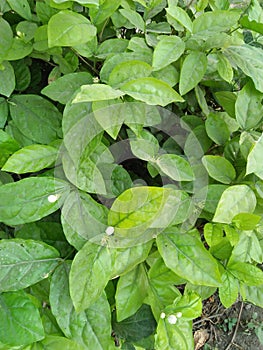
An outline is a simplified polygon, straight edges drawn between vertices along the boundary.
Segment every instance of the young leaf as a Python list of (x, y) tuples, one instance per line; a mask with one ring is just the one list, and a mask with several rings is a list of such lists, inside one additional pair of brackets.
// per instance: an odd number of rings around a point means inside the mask
[(85, 348), (102, 350), (106, 349), (111, 349), (113, 346), (113, 340), (111, 337), (111, 331), (110, 308), (105, 294), (103, 293), (89, 308), (84, 311), (77, 313), (74, 308), (70, 295), (69, 288), (69, 281), (70, 263), (67, 262), (57, 268), (52, 276), (50, 287), (50, 302), (52, 311), (61, 329), (66, 336), (80, 344)]
[(22, 289), (34, 284), (43, 279), (47, 278), (58, 264), (59, 260), (59, 254), (56, 249), (44, 243), (31, 240), (13, 239), (8, 240), (1, 240), (0, 243), (1, 256), (0, 269), (0, 280), (1, 284), (0, 291), (13, 291)]
[(194, 180), (194, 174), (192, 169), (190, 165), (183, 157), (172, 154), (165, 154), (160, 156), (156, 159), (155, 163), (165, 175), (167, 175), (171, 178), (176, 181), (190, 181)]
[(77, 312), (81, 312), (91, 306), (101, 295), (111, 277), (112, 273), (111, 267), (112, 263), (111, 256), (108, 248), (100, 245), (87, 242), (84, 246), (75, 256), (72, 265), (69, 277), (70, 293), (74, 306)]
[(222, 286), (219, 287), (219, 295), (221, 303), (227, 308), (231, 307), (231, 305), (235, 303), (238, 297), (239, 286), (238, 281), (232, 274), (232, 273), (227, 271), (226, 269), (222, 275)]
[(248, 76), (252, 79), (254, 83), (257, 90), (263, 93), (263, 80), (261, 79), (263, 68), (263, 53), (261, 48), (256, 47), (246, 44), (240, 46), (231, 46), (227, 48), (224, 52), (231, 62), (232, 62), (237, 66)]
[[(180, 7), (172, 5), (165, 9), (168, 15), (168, 23), (169, 21), (169, 17), (176, 21), (181, 25), (187, 29), (188, 31), (192, 33), (192, 22), (186, 11), (184, 10)], [(170, 24), (173, 25), (173, 23)]]
[(10, 183), (0, 186), (0, 221), (5, 223), (8, 225), (18, 225), (36, 221), (54, 212), (59, 208), (60, 198), (64, 196), (69, 189), (69, 184), (62, 180), (50, 177), (29, 177), (13, 183)]
[(45, 334), (39, 312), (32, 297), (27, 294), (23, 291), (19, 291), (15, 292), (9, 292), (0, 294), (1, 311), (0, 316), (0, 321), (1, 325), (0, 330), (0, 342), (11, 347), (26, 345), (39, 341), (45, 337)]
[(217, 53), (218, 62), (217, 67), (219, 75), (226, 81), (230, 83), (232, 81), (233, 77), (233, 70), (231, 65), (228, 59), (221, 53)]
[(74, 98), (72, 102), (72, 103), (76, 103), (94, 101), (98, 101), (114, 99), (124, 95), (123, 91), (117, 90), (116, 90), (107, 85), (101, 84), (96, 84), (92, 85), (82, 85), (80, 90)]
[(64, 10), (52, 16), (48, 24), (48, 43), (49, 47), (60, 46), (74, 46), (86, 43), (94, 37), (96, 36), (96, 27), (92, 25), (88, 19), (82, 15), (78, 13), (68, 10)]
[(2, 167), (5, 163), (11, 154), (12, 154), (20, 148), (20, 147), (17, 141), (14, 139), (7, 133), (2, 130), (0, 130), (0, 166)]
[(2, 169), (4, 171), (20, 174), (31, 172), (36, 172), (52, 165), (55, 161), (57, 157), (58, 152), (56, 148), (50, 146), (40, 145), (31, 145), (33, 146), (28, 146), (21, 149), (13, 154), (7, 161), (4, 165)]
[(11, 64), (8, 61), (4, 61), (6, 62), (1, 63), (0, 77), (1, 83), (0, 90), (0, 94), (1, 94), (7, 97), (11, 97), (10, 96), (14, 90), (16, 85), (15, 76), (14, 70)]
[(206, 71), (207, 65), (207, 58), (205, 54), (203, 52), (193, 51), (186, 57), (183, 63), (180, 76), (179, 87), (179, 91), (182, 96), (194, 88), (202, 79)]
[(177, 61), (183, 53), (185, 49), (185, 44), (182, 40), (182, 39), (177, 36), (165, 36), (160, 39), (160, 40), (155, 48), (153, 55), (153, 60), (152, 64), (154, 72), (155, 71), (157, 71), (167, 66), (171, 63)]
[(184, 102), (183, 98), (173, 89), (169, 85), (162, 81), (155, 78), (149, 77), (144, 78), (139, 78), (131, 81), (121, 86), (121, 90), (132, 97), (137, 100), (142, 101), (150, 105), (158, 105), (165, 106), (170, 103), (175, 102)]
[(83, 85), (88, 84), (92, 84), (93, 80), (91, 74), (87, 72), (80, 72), (76, 73), (72, 73), (64, 75), (45, 87), (41, 92), (43, 94), (55, 101), (65, 104), (70, 100), (75, 91)]
[(253, 191), (246, 185), (235, 185), (226, 189), (223, 193), (219, 201), (213, 220), (215, 222), (227, 223), (231, 223), (231, 222), (235, 215), (244, 212), (252, 213), (255, 209), (256, 205), (256, 197)]
[(142, 78), (147, 77), (151, 74), (152, 70), (151, 66), (145, 62), (136, 60), (131, 60), (133, 61), (123, 62), (119, 64), (114, 68), (110, 74), (108, 82), (112, 87), (117, 88), (130, 81), (138, 78)]
[(190, 322), (181, 319), (175, 324), (170, 324), (167, 317), (166, 319), (160, 319), (157, 328), (157, 332), (155, 340), (155, 350), (171, 350), (169, 349), (177, 350), (186, 350), (193, 349), (194, 347), (193, 339), (192, 334), (192, 327)]
[(235, 170), (233, 166), (226, 158), (218, 156), (207, 155), (202, 158), (202, 162), (206, 169), (210, 177), (211, 177), (220, 182), (225, 184), (229, 184), (235, 179), (236, 175), (236, 174)]
[(157, 238), (157, 243), (158, 249), (163, 258), (166, 265), (173, 271), (180, 276), (195, 284), (212, 286), (216, 286), (220, 285), (221, 279), (216, 261), (208, 251), (204, 247), (199, 239), (187, 233), (181, 233), (177, 228), (169, 228), (161, 233)]
[(116, 292), (115, 299), (116, 297), (117, 318), (118, 322), (123, 320), (136, 313), (137, 310), (141, 307), (144, 300), (147, 294), (147, 287), (148, 283), (146, 274), (145, 269), (143, 265), (138, 265), (136, 268), (123, 276), (121, 276), (118, 282)]
[(263, 94), (259, 92), (255, 89), (254, 85), (251, 81), (246, 84), (238, 94), (235, 106), (236, 118), (239, 125), (242, 129), (248, 130), (257, 126), (262, 119), (263, 107), (261, 103), (263, 98)]
[(263, 136), (262, 134), (248, 155), (247, 162), (246, 172), (247, 174), (254, 173), (260, 178), (263, 179), (263, 173), (261, 165), (262, 160), (263, 144)]

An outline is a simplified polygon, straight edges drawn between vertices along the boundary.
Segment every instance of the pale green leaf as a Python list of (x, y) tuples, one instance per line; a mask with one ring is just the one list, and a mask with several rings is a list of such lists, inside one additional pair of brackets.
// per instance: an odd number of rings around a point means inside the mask
[(135, 99), (141, 101), (145, 102), (150, 105), (158, 105), (165, 106), (170, 103), (175, 102), (184, 102), (183, 98), (173, 89), (169, 85), (162, 81), (155, 78), (148, 77), (146, 78), (139, 78), (131, 81), (121, 86), (121, 90)]
[(16, 85), (15, 76), (14, 70), (11, 64), (7, 61), (6, 61), (2, 63), (1, 62), (0, 79), (1, 83), (0, 88), (0, 94), (5, 96), (8, 97), (11, 95), (14, 90)]
[(139, 13), (130, 9), (120, 9), (119, 11), (122, 15), (123, 16), (127, 19), (128, 19), (130, 23), (132, 23), (135, 27), (139, 29), (143, 32), (144, 32), (145, 27), (145, 23), (143, 19)]
[(235, 169), (233, 166), (226, 158), (219, 156), (218, 156), (207, 155), (202, 158), (202, 162), (206, 169), (210, 177), (211, 177), (220, 182), (225, 184), (229, 184), (235, 179), (236, 175)]
[(206, 71), (207, 65), (207, 59), (206, 55), (202, 52), (194, 51), (189, 54), (185, 59), (183, 63), (180, 76), (179, 87), (179, 91), (182, 96), (194, 88), (202, 79)]
[[(172, 5), (167, 8), (166, 9), (167, 14), (173, 19), (177, 21), (177, 22), (188, 30), (192, 33), (192, 22), (186, 11), (184, 10), (180, 7)], [(171, 25), (173, 25), (172, 22)], [(168, 19), (169, 21), (169, 18)]]
[(217, 65), (217, 69), (219, 74), (222, 78), (223, 79), (229, 83), (232, 81), (233, 77), (233, 70), (231, 65), (229, 61), (223, 54), (219, 53), (217, 53), (218, 62)]
[(7, 161), (3, 166), (2, 170), (15, 173), (20, 174), (31, 172), (36, 172), (52, 165), (55, 161), (57, 157), (58, 152), (56, 148), (50, 146), (42, 145), (32, 145), (23, 148), (13, 154)]
[(230, 261), (227, 266), (227, 270), (239, 280), (244, 283), (250, 286), (258, 286), (263, 284), (263, 271), (259, 268), (251, 264), (238, 261)]
[(157, 71), (167, 66), (171, 63), (177, 61), (183, 53), (185, 49), (185, 45), (181, 38), (180, 38), (176, 36), (165, 36), (160, 39), (160, 40), (155, 48), (153, 55), (153, 63), (152, 61), (153, 70)]
[(72, 102), (73, 103), (75, 103), (97, 101), (107, 100), (117, 98), (124, 95), (123, 91), (117, 90), (116, 90), (107, 85), (101, 84), (94, 84), (92, 85), (82, 85), (80, 90), (74, 98)]
[(226, 269), (222, 275), (222, 286), (219, 287), (219, 295), (221, 303), (227, 308), (231, 307), (231, 305), (235, 303), (237, 299), (239, 290), (239, 286), (238, 281), (232, 274), (232, 273), (227, 271)]
[(173, 154), (163, 154), (156, 159), (155, 163), (160, 169), (163, 173), (171, 178), (176, 181), (190, 181), (194, 180), (194, 174), (190, 164), (183, 157)]
[(254, 173), (259, 177), (262, 179), (263, 179), (263, 173), (261, 164), (262, 164), (263, 144), (263, 136), (262, 134), (248, 155), (247, 162), (246, 172), (247, 174)]

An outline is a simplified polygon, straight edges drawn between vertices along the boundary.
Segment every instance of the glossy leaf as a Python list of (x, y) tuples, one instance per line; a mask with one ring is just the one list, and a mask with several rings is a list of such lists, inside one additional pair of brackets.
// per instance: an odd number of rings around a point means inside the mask
[(177, 61), (183, 53), (185, 49), (185, 45), (184, 43), (179, 37), (175, 36), (165, 36), (160, 39), (160, 40), (155, 48), (153, 55), (153, 60), (152, 65), (154, 70), (156, 71), (161, 69), (167, 66), (171, 63)]
[(260, 166), (262, 160), (263, 142), (263, 135), (261, 135), (261, 136), (255, 144), (254, 146), (248, 155), (247, 161), (247, 165), (246, 170), (247, 174), (254, 173), (259, 177), (262, 179), (263, 179), (263, 174), (262, 169)]
[(217, 264), (213, 257), (210, 254), (204, 247), (202, 243), (195, 237), (187, 233), (181, 233), (179, 230), (170, 228), (162, 232), (157, 238), (157, 243), (158, 249), (163, 258), (166, 265), (173, 271), (180, 276), (195, 284), (212, 286), (216, 286), (220, 285), (220, 276)]
[(8, 345), (9, 347), (27, 345), (40, 340), (44, 338), (44, 331), (39, 312), (31, 296), (30, 296), (23, 291), (3, 293), (0, 296), (1, 311), (0, 316), (1, 327), (0, 330), (0, 341), (4, 344)]
[(121, 86), (121, 90), (135, 99), (145, 102), (150, 105), (158, 105), (165, 106), (170, 103), (175, 102), (183, 102), (183, 98), (174, 90), (170, 86), (164, 82), (155, 78), (149, 77), (145, 78), (139, 78), (131, 81)]
[(185, 59), (183, 63), (180, 76), (179, 87), (179, 91), (182, 96), (194, 88), (202, 79), (206, 71), (207, 65), (207, 58), (205, 54), (201, 52), (198, 52), (194, 51), (196, 52), (191, 52)]
[[(10, 225), (17, 225), (32, 222), (40, 219), (56, 211), (59, 207), (60, 201), (69, 189), (68, 184), (62, 180), (57, 179), (50, 177), (45, 177), (39, 178), (35, 177), (31, 177), (12, 183), (10, 183), (0, 186), (0, 221)], [(56, 196), (54, 201), (49, 201), (49, 196), (51, 195)]]
[(80, 90), (74, 98), (73, 103), (97, 101), (107, 100), (117, 98), (124, 95), (123, 91), (117, 90), (116, 90), (107, 85), (101, 84), (95, 84), (93, 85), (82, 85)]
[(238, 297), (239, 286), (238, 281), (232, 274), (232, 273), (227, 271), (226, 269), (222, 275), (222, 286), (219, 287), (219, 295), (221, 303), (227, 308), (231, 307), (231, 305), (235, 303)]
[(71, 73), (63, 76), (59, 78), (44, 88), (41, 92), (43, 94), (55, 101), (57, 101), (65, 105), (70, 99), (77, 89), (86, 84), (90, 84), (93, 82), (91, 74), (87, 72), (79, 72), (77, 73)]
[(213, 221), (217, 222), (226, 223), (231, 223), (234, 216), (242, 212), (253, 213), (256, 206), (256, 198), (254, 192), (246, 185), (235, 185), (226, 189), (223, 193), (220, 199), (214, 216)]
[(93, 38), (96, 34), (96, 27), (93, 26), (87, 18), (80, 14), (68, 10), (64, 10), (52, 16), (48, 24), (48, 43), (49, 47), (60, 46), (74, 46), (86, 43)]
[(15, 88), (16, 83), (15, 80), (15, 75), (14, 70), (11, 64), (7, 61), (4, 62), (0, 64), (2, 65), (0, 72), (0, 77), (1, 83), (0, 90), (0, 94), (5, 96), (8, 97), (11, 95)]
[(109, 349), (113, 348), (113, 340), (111, 337), (110, 310), (106, 297), (104, 293), (100, 296), (96, 302), (91, 305), (91, 307), (79, 313), (75, 311), (70, 295), (69, 288), (69, 279), (70, 263), (65, 263), (57, 268), (52, 276), (50, 288), (50, 300), (52, 312), (55, 316), (58, 323), (64, 334), (69, 338), (86, 348), (92, 348), (100, 350)]
[(2, 258), (0, 263), (1, 271), (0, 276), (1, 284), (0, 291), (13, 291), (22, 289), (34, 284), (43, 279), (47, 278), (58, 264), (59, 260), (59, 254), (54, 248), (43, 243), (31, 240), (14, 239), (10, 240), (1, 240), (0, 245), (1, 254)]
[(183, 157), (172, 154), (165, 154), (160, 156), (155, 160), (156, 164), (165, 175), (167, 175), (174, 180), (179, 181), (192, 181), (194, 178), (194, 174), (190, 164)]
[(33, 146), (28, 146), (21, 149), (13, 154), (7, 161), (3, 167), (2, 170), (15, 173), (21, 174), (31, 172), (35, 172), (43, 169), (52, 165), (55, 161), (57, 157), (57, 149), (53, 147), (49, 146), (41, 145), (31, 145)]
[(222, 183), (227, 184), (231, 183), (235, 178), (236, 177), (236, 173), (234, 168), (232, 165), (226, 158), (218, 156), (207, 155), (202, 158), (202, 162), (206, 169), (209, 175), (209, 176)]
[(232, 46), (226, 49), (225, 53), (231, 62), (232, 62), (237, 66), (248, 76), (253, 80), (255, 87), (258, 91), (263, 92), (263, 82), (261, 78), (263, 67), (263, 54), (262, 49), (245, 44), (241, 46)]
[(77, 312), (81, 312), (91, 306), (101, 295), (112, 275), (111, 267), (112, 263), (110, 254), (107, 247), (87, 242), (84, 246), (75, 256), (72, 265), (69, 278), (70, 290), (70, 294), (75, 308)]
[(136, 313), (137, 310), (141, 307), (145, 297), (147, 293), (147, 285), (148, 285), (146, 272), (143, 265), (138, 265), (136, 268), (123, 276), (121, 276), (118, 282), (115, 296), (116, 300), (117, 316), (118, 322), (123, 320)]

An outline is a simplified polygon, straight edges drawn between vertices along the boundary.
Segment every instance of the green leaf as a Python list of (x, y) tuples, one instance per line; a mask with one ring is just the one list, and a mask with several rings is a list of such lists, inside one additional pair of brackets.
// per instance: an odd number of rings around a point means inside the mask
[(157, 238), (157, 243), (158, 249), (163, 258), (166, 265), (178, 275), (186, 279), (194, 284), (212, 286), (219, 286), (221, 281), (217, 263), (212, 256), (204, 247), (200, 240), (188, 233), (182, 233), (176, 228), (169, 228), (161, 233)]
[(144, 160), (148, 161), (152, 159), (158, 154), (159, 148), (159, 144), (157, 139), (150, 133), (145, 130), (143, 130), (139, 135), (138, 137), (130, 139), (130, 144), (132, 153), (137, 157)]
[(228, 59), (221, 53), (217, 53), (218, 62), (217, 67), (218, 72), (219, 74), (222, 78), (223, 79), (228, 82), (231, 83), (231, 82), (233, 78), (233, 70), (231, 65)]
[(59, 325), (65, 336), (75, 341), (83, 346), (83, 348), (96, 349), (101, 350), (113, 348), (113, 340), (111, 337), (111, 319), (110, 308), (105, 294), (103, 293), (89, 308), (84, 311), (77, 313), (74, 308), (70, 295), (69, 286), (69, 281), (70, 263), (65, 263), (57, 268), (52, 276), (50, 287), (50, 299), (51, 309)]
[(0, 341), (5, 344), (11, 346), (8, 348), (15, 346), (27, 345), (40, 340), (44, 338), (44, 331), (39, 312), (31, 296), (22, 291), (19, 291), (0, 294), (0, 303), (1, 307), (0, 320), (1, 325), (0, 332)]
[(263, 179), (263, 173), (261, 165), (262, 160), (263, 144), (263, 136), (262, 134), (248, 155), (247, 161), (246, 172), (248, 174), (255, 173), (259, 178)]
[(4, 128), (5, 125), (9, 114), (9, 111), (8, 104), (5, 98), (1, 97), (0, 98), (0, 128)]
[(206, 223), (204, 227), (204, 236), (207, 243), (210, 247), (215, 246), (221, 242), (223, 238), (223, 228), (221, 224), (218, 224)]
[[(195, 292), (191, 290), (185, 290), (183, 296), (174, 300), (173, 303), (165, 308), (165, 313), (173, 314), (176, 315), (179, 311), (182, 315), (181, 317), (185, 320), (191, 320), (201, 316), (202, 312), (202, 301), (200, 295), (199, 295)], [(180, 319), (180, 317), (177, 318)]]
[(253, 214), (247, 213), (240, 213), (235, 216), (232, 221), (239, 230), (251, 230), (255, 229), (256, 225), (260, 222), (261, 218), (261, 216)]
[(64, 10), (52, 16), (48, 24), (48, 43), (49, 47), (60, 46), (74, 46), (86, 43), (94, 37), (96, 36), (96, 27), (92, 25), (88, 19), (82, 15), (68, 10)]
[(192, 327), (191, 322), (181, 319), (175, 324), (170, 324), (167, 317), (166, 319), (160, 319), (157, 328), (157, 332), (155, 340), (155, 350), (169, 350), (171, 349), (176, 350), (192, 350), (194, 347), (194, 343), (192, 333)]
[(59, 260), (59, 254), (56, 249), (44, 243), (31, 240), (16, 239), (0, 240), (1, 259), (0, 266), (0, 278), (1, 284), (0, 291), (13, 291), (25, 288), (38, 282), (43, 279), (47, 278), (58, 264)]
[(96, 57), (98, 57), (100, 59), (105, 59), (110, 56), (117, 53), (121, 53), (125, 51), (129, 43), (130, 42), (126, 39), (116, 38), (112, 38), (114, 39), (110, 39), (106, 40), (100, 44), (96, 52)]
[(255, 210), (256, 204), (256, 197), (253, 191), (246, 185), (235, 185), (226, 189), (223, 193), (220, 199), (214, 216), (213, 221), (217, 222), (226, 223), (231, 223), (231, 222), (235, 215), (239, 214), (244, 212), (251, 213)]
[(229, 123), (222, 118), (220, 114), (212, 113), (211, 112), (205, 122), (205, 126), (207, 134), (216, 144), (221, 145), (225, 144), (229, 139), (231, 134), (231, 132), (229, 129)]
[[(39, 350), (50, 350), (48, 349), (57, 350), (62, 350), (60, 349), (67, 350), (82, 350), (86, 349), (84, 348), (83, 347), (72, 340), (64, 337), (52, 335), (48, 335), (44, 340), (39, 343), (41, 345), (40, 346)], [(35, 350), (35, 348), (32, 348), (32, 350)]]
[(263, 306), (263, 284), (255, 288), (255, 286), (249, 286), (242, 284), (241, 284), (240, 288), (240, 292), (242, 296), (243, 300), (254, 304), (262, 308)]
[(143, 19), (138, 12), (134, 11), (130, 9), (120, 9), (119, 11), (122, 15), (123, 16), (127, 19), (128, 19), (130, 23), (131, 23), (137, 28), (143, 32), (144, 32), (145, 28), (145, 23)]
[(1, 39), (0, 46), (0, 57), (1, 61), (5, 59), (5, 57), (9, 49), (11, 48), (13, 40), (13, 33), (11, 28), (8, 22), (1, 17), (0, 20), (0, 35)]
[(235, 179), (236, 175), (236, 174), (235, 170), (233, 166), (226, 158), (219, 156), (218, 156), (207, 155), (202, 158), (202, 162), (206, 169), (210, 177), (211, 177), (220, 182), (225, 184), (229, 184)]
[(139, 78), (131, 81), (121, 86), (121, 90), (135, 99), (141, 101), (145, 102), (150, 105), (158, 105), (165, 106), (170, 103), (175, 102), (184, 102), (183, 98), (173, 89), (169, 85), (162, 81), (155, 78), (149, 77), (144, 78)]
[(108, 18), (117, 10), (121, 3), (121, 0), (114, 0), (116, 1), (108, 0), (103, 0), (105, 1), (101, 2), (99, 7), (97, 9), (96, 7), (90, 8), (90, 10), (89, 12), (92, 23), (94, 23), (97, 27), (97, 25), (102, 23), (103, 22)]
[[(68, 190), (69, 185), (65, 181), (49, 177), (29, 177), (13, 183), (10, 183), (0, 186), (0, 221), (5, 223), (8, 225), (18, 225), (35, 221), (40, 219), (50, 214), (59, 208), (60, 197), (65, 195)], [(56, 197), (51, 197), (51, 202), (49, 199), (51, 195)]]
[(165, 36), (160, 39), (160, 40), (155, 48), (153, 55), (153, 63), (152, 61), (153, 70), (156, 71), (161, 69), (167, 66), (171, 63), (177, 61), (183, 53), (185, 49), (185, 44), (182, 40), (182, 39), (177, 36)]
[(1, 64), (0, 77), (1, 83), (0, 90), (0, 94), (4, 95), (4, 96), (8, 97), (11, 95), (15, 88), (16, 83), (15, 80), (15, 75), (14, 70), (11, 64), (7, 61), (6, 61), (2, 63)]
[(35, 141), (35, 143), (49, 144), (51, 142), (57, 139), (60, 132), (61, 116), (60, 112), (58, 110), (52, 103), (40, 96), (28, 94), (29, 95), (14, 95), (10, 100), (10, 111), (12, 119), (15, 125), (23, 135)]
[(187, 160), (180, 156), (172, 154), (163, 154), (156, 159), (155, 163), (165, 175), (167, 175), (171, 178), (176, 181), (190, 181), (194, 180), (194, 174), (190, 164), (189, 164)]
[(238, 241), (234, 248), (232, 252), (231, 259), (236, 260), (234, 261), (246, 262), (251, 263), (256, 262), (261, 264), (263, 260), (263, 254), (260, 242), (259, 241), (255, 232), (251, 231), (244, 231), (240, 233)]
[(134, 60), (126, 62), (123, 62), (119, 64), (114, 68), (110, 74), (109, 78), (108, 83), (115, 88), (119, 88), (124, 84), (134, 79), (147, 77), (151, 74), (152, 70), (151, 66), (145, 62)]
[(117, 98), (124, 95), (123, 91), (117, 90), (116, 90), (107, 85), (101, 84), (94, 84), (92, 85), (82, 85), (80, 90), (74, 98), (72, 102), (73, 103), (85, 102), (94, 101), (99, 101), (112, 99)]
[(172, 87), (176, 85), (179, 81), (179, 73), (177, 69), (171, 64), (157, 71), (152, 72), (152, 76), (157, 79), (165, 82)]
[(98, 236), (101, 240), (102, 233), (106, 231), (107, 225), (107, 217), (108, 211), (106, 207), (96, 202), (89, 194), (76, 191), (72, 191), (67, 197), (63, 205), (61, 218), (63, 229), (69, 243), (75, 247), (76, 247), (79, 251), (86, 242), (86, 241)]
[(0, 166), (2, 167), (5, 163), (11, 154), (18, 150), (20, 147), (16, 140), (15, 140), (8, 134), (2, 130), (0, 130)]
[(27, 56), (32, 52), (33, 48), (33, 46), (31, 42), (28, 43), (26, 42), (22, 39), (18, 37), (14, 37), (12, 42), (12, 46), (11, 47), (6, 54), (5, 57), (6, 60), (13, 61), (21, 59)]
[(58, 152), (56, 148), (50, 146), (40, 145), (32, 145), (23, 148), (13, 154), (7, 161), (3, 166), (2, 170), (15, 173), (20, 174), (31, 172), (36, 172), (43, 169), (48, 167), (54, 163), (57, 157)]
[(229, 272), (226, 269), (222, 275), (222, 286), (219, 287), (219, 295), (221, 303), (227, 308), (231, 307), (236, 301), (238, 297), (239, 288), (239, 284), (237, 279), (233, 276), (231, 272)]
[(238, 11), (232, 11), (217, 10), (205, 12), (196, 18), (193, 23), (193, 33), (199, 35), (203, 38), (207, 37), (211, 34), (226, 31), (232, 27), (237, 24), (240, 14)]
[(227, 270), (239, 280), (244, 283), (250, 286), (258, 286), (262, 284), (263, 284), (263, 271), (259, 268), (253, 265), (247, 263), (239, 262), (241, 261), (234, 262), (236, 261), (230, 261), (227, 266)]
[(117, 286), (115, 298), (116, 298), (116, 306), (118, 323), (123, 320), (136, 313), (138, 309), (142, 306), (143, 301), (147, 294), (147, 284), (148, 286), (147, 276), (143, 265), (138, 265), (135, 269), (120, 277)]
[(206, 55), (202, 52), (193, 51), (185, 59), (183, 63), (180, 76), (179, 87), (179, 91), (182, 96), (194, 88), (202, 79), (206, 71), (207, 65), (207, 59)]
[(45, 87), (41, 92), (43, 94), (55, 101), (65, 104), (70, 100), (75, 91), (83, 85), (88, 84), (92, 84), (93, 80), (91, 74), (87, 72), (80, 72), (76, 73), (72, 73), (64, 75)]
[(112, 265), (110, 252), (107, 247), (87, 242), (84, 246), (75, 256), (72, 265), (69, 278), (70, 288), (70, 294), (75, 308), (77, 312), (81, 312), (91, 306), (101, 295), (111, 277), (112, 273), (111, 267)]
[(227, 48), (224, 52), (225, 54), (233, 64), (237, 66), (248, 76), (252, 79), (254, 83), (257, 90), (263, 93), (263, 80), (261, 79), (263, 68), (263, 53), (261, 48), (256, 47), (245, 44), (241, 46), (232, 46)]
[(29, 4), (27, 0), (22, 0), (18, 1), (14, 0), (7, 0), (8, 3), (12, 10), (17, 13), (22, 17), (30, 21), (31, 20), (32, 20), (31, 10)]
[(256, 127), (261, 120), (262, 119), (263, 107), (261, 103), (263, 98), (263, 94), (259, 92), (255, 89), (254, 85), (251, 81), (246, 84), (238, 94), (235, 106), (236, 119), (241, 128), (247, 130)]
[[(169, 21), (169, 17), (176, 21), (181, 25), (185, 27), (188, 31), (192, 33), (192, 22), (186, 11), (184, 10), (180, 7), (172, 5), (165, 9), (168, 15), (168, 23)], [(173, 23), (170, 24), (173, 25)]]

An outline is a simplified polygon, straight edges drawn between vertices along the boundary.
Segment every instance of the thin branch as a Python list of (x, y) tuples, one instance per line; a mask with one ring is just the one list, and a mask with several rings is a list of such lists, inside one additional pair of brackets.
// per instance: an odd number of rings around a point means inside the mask
[(237, 344), (235, 344), (235, 340), (239, 326), (241, 319), (241, 317), (244, 305), (243, 301), (242, 300), (241, 304), (238, 317), (234, 332), (232, 338), (230, 342), (226, 348), (225, 350), (230, 350), (230, 349), (232, 345), (237, 346)]

